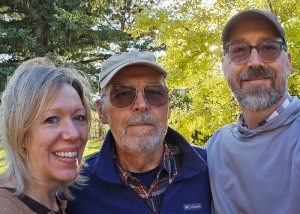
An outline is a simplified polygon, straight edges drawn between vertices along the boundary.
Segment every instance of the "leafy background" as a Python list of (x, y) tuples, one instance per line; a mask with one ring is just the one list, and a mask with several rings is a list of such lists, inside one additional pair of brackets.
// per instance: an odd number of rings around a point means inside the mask
[[(300, 0), (204, 0), (200, 1), (188, 0), (183, 1), (173, 0), (49, 0), (1, 0), (0, 5), (0, 91), (3, 91), (8, 78), (19, 64), (32, 57), (41, 56), (48, 56), (58, 64), (72, 63), (78, 68), (85, 72), (97, 97), (97, 84), (102, 62), (115, 53), (120, 53), (134, 49), (142, 51), (151, 51), (155, 53), (159, 62), (169, 74), (167, 80), (172, 100), (171, 115), (169, 125), (181, 133), (189, 142), (204, 146), (207, 141), (214, 132), (225, 124), (235, 122), (240, 111), (237, 103), (229, 90), (220, 66), (220, 60), (222, 56), (222, 47), (220, 36), (227, 20), (239, 11), (256, 8), (274, 13), (285, 28), (288, 44), (288, 50), (292, 53), (293, 63), (293, 69), (288, 81), (288, 91), (293, 96), (298, 96), (300, 88), (299, 70), (300, 66), (300, 42), (299, 38), (300, 26), (299, 18), (300, 10)], [(100, 142), (105, 136), (107, 127), (101, 125), (99, 121), (95, 115), (90, 136)], [(91, 147), (89, 152), (98, 150)]]

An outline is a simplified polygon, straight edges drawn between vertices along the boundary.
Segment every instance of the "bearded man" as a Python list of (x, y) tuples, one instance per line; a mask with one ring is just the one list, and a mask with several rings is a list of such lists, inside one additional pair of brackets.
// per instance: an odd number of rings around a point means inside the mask
[(162, 67), (158, 65), (153, 54), (149, 52), (142, 52), (132, 51), (121, 54), (117, 54), (106, 60), (102, 66), (99, 85), (101, 99), (96, 100), (96, 106), (102, 124), (109, 124), (110, 130), (107, 134), (100, 152), (95, 154), (86, 160), (89, 168), (84, 168), (84, 175), (89, 178), (88, 185), (81, 190), (71, 190), (76, 199), (68, 203), (67, 212), (74, 214), (110, 213), (115, 214), (146, 214), (161, 213), (165, 214), (194, 213), (211, 213), (211, 196), (205, 150), (196, 146), (192, 146), (178, 133), (168, 126), (168, 121), (170, 114), (170, 99), (166, 82), (167, 73)]
[(285, 32), (275, 15), (264, 11), (254, 9), (240, 12), (231, 18), (225, 26), (222, 35), (224, 54), (222, 58), (222, 64), (224, 75), (233, 94), (239, 103), (241, 110), (237, 123), (226, 125), (215, 133), (206, 145), (208, 160), (210, 181), (212, 192), (215, 212), (225, 214), (245, 213), (266, 214), (280, 214), (284, 213), (295, 214), (300, 212), (300, 144), (299, 140), (300, 130), (300, 102), (297, 97), (291, 97), (287, 91), (287, 79), (291, 71), (291, 55), (287, 50), (287, 44)]

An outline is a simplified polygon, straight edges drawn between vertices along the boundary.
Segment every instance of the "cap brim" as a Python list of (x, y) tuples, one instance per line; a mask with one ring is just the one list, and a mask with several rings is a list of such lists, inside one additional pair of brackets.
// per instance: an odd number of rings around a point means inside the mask
[(138, 62), (132, 62), (126, 63), (116, 68), (112, 71), (100, 82), (99, 87), (100, 85), (99, 89), (102, 88), (104, 88), (114, 76), (119, 71), (123, 68), (132, 65), (146, 65), (155, 69), (161, 72), (165, 78), (167, 76), (167, 72), (161, 67), (157, 65), (155, 65), (146, 61), (140, 61)]

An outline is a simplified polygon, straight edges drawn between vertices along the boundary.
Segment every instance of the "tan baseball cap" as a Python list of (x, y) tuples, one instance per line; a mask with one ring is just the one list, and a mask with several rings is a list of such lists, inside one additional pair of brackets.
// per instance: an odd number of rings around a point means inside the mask
[(116, 73), (122, 69), (123, 68), (130, 65), (146, 65), (155, 69), (161, 72), (164, 76), (165, 77), (167, 76), (167, 72), (158, 64), (157, 65), (156, 59), (153, 53), (149, 52), (139, 52), (135, 50), (129, 52), (125, 52), (121, 54), (116, 54), (104, 61), (101, 68), (99, 83), (99, 91), (106, 86)]
[(282, 26), (275, 15), (266, 11), (264, 11), (256, 9), (250, 9), (252, 10), (247, 10), (240, 12), (235, 15), (230, 19), (229, 20), (224, 27), (221, 39), (224, 45), (226, 43), (232, 31), (232, 30), (236, 24), (244, 20), (249, 19), (259, 19), (264, 21), (272, 25), (273, 25), (274, 28), (279, 34), (283, 40), (286, 46), (287, 45), (285, 32)]

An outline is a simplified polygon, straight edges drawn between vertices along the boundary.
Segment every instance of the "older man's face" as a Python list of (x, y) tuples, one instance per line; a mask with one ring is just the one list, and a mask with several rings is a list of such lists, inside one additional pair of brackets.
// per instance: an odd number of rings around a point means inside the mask
[[(278, 59), (272, 62), (267, 62), (261, 59), (256, 49), (252, 49), (250, 57), (246, 62), (238, 64), (230, 61), (227, 55), (222, 58), (222, 62), (224, 74), (230, 88), (233, 93), (242, 107), (255, 111), (265, 110), (268, 109), (274, 105), (283, 97), (287, 90), (287, 78), (290, 73), (291, 67), (291, 54), (282, 51)], [(279, 36), (269, 24), (260, 20), (245, 20), (236, 25), (231, 34), (227, 43), (227, 44), (238, 43), (245, 43), (253, 46), (266, 41), (282, 41)]]
[[(110, 127), (116, 143), (118, 147), (126, 152), (134, 154), (136, 153), (149, 154), (155, 151), (163, 141), (167, 130), (167, 122), (169, 114), (169, 106), (170, 98), (168, 98), (168, 102), (165, 106), (159, 107), (154, 107), (149, 105), (143, 96), (142, 90), (139, 90), (137, 97), (133, 104), (126, 108), (117, 108), (112, 105), (110, 101), (109, 95), (103, 97), (102, 101), (104, 105), (101, 110), (104, 123), (107, 121)], [(132, 66), (128, 66), (119, 71), (112, 79), (107, 87), (109, 89), (114, 86), (125, 85), (123, 84), (138, 85), (159, 84), (166, 85), (163, 75), (158, 71), (150, 67), (143, 65), (136, 65)], [(143, 88), (143, 86), (137, 86), (137, 88)]]

